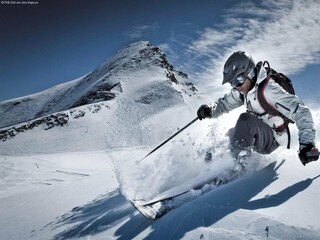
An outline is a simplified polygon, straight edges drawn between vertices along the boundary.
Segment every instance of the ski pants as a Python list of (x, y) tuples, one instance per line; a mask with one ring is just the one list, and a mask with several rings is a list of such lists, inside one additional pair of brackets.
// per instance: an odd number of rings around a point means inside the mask
[(238, 154), (242, 150), (248, 149), (252, 149), (257, 152), (263, 154), (268, 154), (272, 152), (279, 147), (278, 142), (274, 139), (273, 131), (270, 126), (269, 126), (260, 119), (252, 114), (248, 113), (242, 113), (239, 117), (235, 127), (232, 131), (230, 138), (231, 150), (233, 150), (234, 154)]

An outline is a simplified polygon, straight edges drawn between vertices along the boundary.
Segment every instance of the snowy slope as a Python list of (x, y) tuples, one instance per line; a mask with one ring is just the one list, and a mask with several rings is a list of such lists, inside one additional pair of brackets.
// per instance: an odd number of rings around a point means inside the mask
[[(131, 100), (146, 104), (164, 97), (171, 98), (169, 90), (173, 88), (182, 94), (192, 94), (195, 89), (184, 73), (174, 70), (172, 65), (167, 61), (165, 54), (157, 47), (153, 46), (148, 42), (142, 41), (130, 45), (117, 53), (107, 61), (91, 72), (80, 78), (51, 88), (42, 92), (34, 94), (28, 96), (0, 102), (0, 113), (3, 117), (0, 120), (0, 127), (4, 127), (72, 108), (88, 104), (100, 102), (113, 99), (119, 94), (119, 96), (129, 97)], [(148, 92), (147, 95), (140, 94), (144, 92)], [(167, 96), (163, 95), (161, 89)], [(162, 84), (166, 80), (166, 84)]]
[(6, 116), (0, 119), (0, 127), (10, 126), (11, 125), (29, 120), (34, 118), (35, 113), (39, 111), (43, 108), (44, 104), (51, 99), (60, 92), (67, 88), (69, 88), (75, 84), (79, 80), (77, 79), (67, 83), (61, 84), (52, 88), (39, 93), (34, 94), (22, 97), (0, 102), (0, 113)]
[[(262, 169), (228, 185), (216, 189), (154, 221), (146, 219), (136, 211), (123, 195), (127, 176), (119, 175), (119, 164), (129, 172), (141, 172), (133, 162), (136, 157), (142, 156), (148, 151), (144, 148), (124, 148), (101, 151), (77, 152), (68, 152), (53, 154), (37, 154), (26, 156), (1, 156), (0, 209), (3, 216), (0, 221), (1, 239), (83, 239), (174, 239), (319, 239), (320, 227), (318, 219), (320, 209), (319, 202), (320, 173), (318, 163), (304, 167), (299, 163), (294, 151), (284, 152), (280, 158), (278, 151), (267, 159), (258, 156), (255, 160), (262, 162)], [(194, 164), (195, 168), (189, 165), (194, 161), (186, 157), (172, 162), (166, 162), (158, 158), (139, 167), (143, 170), (148, 167), (150, 178), (142, 178), (131, 175), (130, 181), (145, 181), (140, 191), (150, 191), (175, 185), (177, 180), (172, 177), (188, 180), (191, 174), (200, 174), (204, 171), (216, 171), (224, 165), (222, 161), (229, 158), (219, 159), (220, 164), (216, 162), (210, 165), (205, 165), (200, 158)], [(179, 168), (170, 168), (178, 163)], [(194, 128), (202, 128), (200, 123)], [(174, 150), (168, 150), (167, 154), (171, 154)], [(180, 173), (171, 177), (167, 175)], [(183, 142), (190, 147), (189, 142)], [(160, 167), (157, 161), (162, 162)], [(285, 162), (281, 164), (283, 157)]]
[[(40, 117), (33, 120), (0, 129), (0, 138), (2, 147), (0, 153), (6, 154), (10, 153), (19, 154), (35, 153), (49, 153), (65, 151), (94, 150), (126, 146), (133, 146), (151, 144), (155, 134), (159, 137), (166, 136), (166, 122), (160, 131), (153, 131), (157, 126), (149, 120), (154, 114), (176, 105), (186, 106), (185, 104), (197, 91), (185, 74), (174, 70), (168, 62), (160, 49), (151, 45), (147, 42), (138, 42), (120, 51), (113, 57), (94, 71), (84, 77), (34, 95), (11, 100), (0, 103), (0, 112), (2, 109), (2, 124), (13, 123), (32, 117)], [(33, 103), (34, 101), (43, 106), (40, 111)], [(69, 130), (59, 127), (51, 128), (54, 126), (67, 126)], [(69, 142), (69, 146), (60, 143)], [(126, 136), (136, 136), (130, 139)], [(5, 106), (11, 107), (4, 110)], [(30, 98), (30, 102), (25, 100)]]
[[(302, 167), (297, 157), (297, 129), (292, 127), (292, 150), (280, 148), (270, 156), (252, 155), (247, 175), (227, 185), (214, 189), (209, 192), (154, 221), (145, 218), (135, 210), (128, 200), (134, 198), (145, 198), (150, 199), (162, 192), (203, 175), (220, 173), (232, 165), (232, 159), (228, 150), (228, 138), (224, 135), (235, 123), (238, 116), (244, 109), (240, 109), (218, 119), (198, 121), (162, 148), (140, 163), (136, 163), (154, 147), (194, 118), (197, 107), (204, 102), (203, 98), (196, 95), (189, 97), (190, 85), (173, 83), (167, 76), (167, 69), (147, 63), (146, 68), (118, 70), (121, 81), (122, 91), (112, 100), (91, 103), (63, 111), (68, 117), (67, 123), (49, 128), (46, 122), (0, 142), (0, 239), (266, 239), (320, 239), (320, 224), (319, 220), (320, 208), (320, 161)], [(312, 109), (317, 135), (317, 145), (320, 146), (320, 111), (316, 108)], [(214, 161), (208, 165), (203, 159), (205, 152), (212, 147)], [(183, 82), (185, 78), (176, 74), (177, 80)], [(14, 126), (27, 125), (27, 122)]]

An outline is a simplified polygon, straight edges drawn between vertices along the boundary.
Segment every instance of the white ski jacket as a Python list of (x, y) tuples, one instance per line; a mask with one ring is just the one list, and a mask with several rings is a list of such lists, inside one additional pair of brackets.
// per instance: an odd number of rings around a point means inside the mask
[[(296, 123), (298, 129), (300, 148), (304, 146), (301, 145), (312, 143), (311, 144), (315, 145), (315, 131), (312, 116), (310, 111), (297, 96), (288, 93), (277, 83), (274, 80), (270, 79), (267, 84), (264, 90), (264, 95), (268, 103), (289, 119)], [(281, 132), (276, 132), (276, 128), (278, 128), (284, 124), (284, 120), (279, 116), (273, 116), (269, 114), (262, 115), (265, 111), (261, 106), (258, 100), (257, 95), (258, 86), (263, 80), (267, 78), (267, 70), (262, 66), (258, 74), (257, 81), (253, 89), (249, 91), (247, 95), (241, 98), (241, 94), (236, 89), (232, 89), (229, 94), (227, 94), (223, 97), (217, 100), (212, 110), (212, 117), (215, 118), (245, 104), (248, 112), (255, 115), (267, 124), (273, 129), (275, 139), (280, 145), (284, 145), (287, 141), (287, 135), (285, 130)]]

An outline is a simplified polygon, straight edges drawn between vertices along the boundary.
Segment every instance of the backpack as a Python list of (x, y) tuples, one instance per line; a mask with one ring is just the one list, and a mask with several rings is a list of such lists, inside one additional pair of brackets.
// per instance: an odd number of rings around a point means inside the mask
[(290, 147), (290, 143), (291, 139), (289, 127), (288, 128), (289, 123), (294, 123), (293, 121), (285, 116), (275, 108), (268, 103), (264, 95), (264, 89), (266, 85), (267, 85), (270, 78), (271, 78), (281, 86), (284, 90), (290, 94), (296, 95), (295, 94), (295, 93), (292, 82), (287, 76), (272, 69), (267, 61), (263, 62), (265, 63), (259, 62), (257, 65), (257, 72), (259, 72), (261, 67), (265, 67), (267, 71), (267, 78), (262, 81), (258, 86), (257, 94), (257, 98), (260, 104), (265, 111), (265, 113), (259, 115), (261, 116), (267, 114), (269, 114), (275, 116), (280, 116), (284, 121), (284, 125), (281, 126), (275, 129), (276, 132), (281, 132), (285, 130), (287, 131), (288, 137), (288, 142), (287, 146), (288, 150)]

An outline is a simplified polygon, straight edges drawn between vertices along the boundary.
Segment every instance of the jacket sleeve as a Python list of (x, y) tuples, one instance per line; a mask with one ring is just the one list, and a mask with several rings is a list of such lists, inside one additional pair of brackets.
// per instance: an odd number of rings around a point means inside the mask
[(216, 118), (222, 115), (222, 114), (230, 112), (230, 111), (243, 105), (244, 103), (243, 98), (242, 98), (240, 93), (235, 89), (232, 89), (229, 94), (227, 94), (223, 97), (218, 99), (215, 103), (212, 109), (212, 117), (215, 118)]
[(310, 143), (315, 145), (315, 133), (314, 124), (310, 110), (303, 103), (297, 96), (288, 93), (274, 81), (270, 81), (266, 92), (269, 103), (285, 116), (291, 120), (296, 123), (298, 129), (299, 139), (299, 143), (304, 145)]

